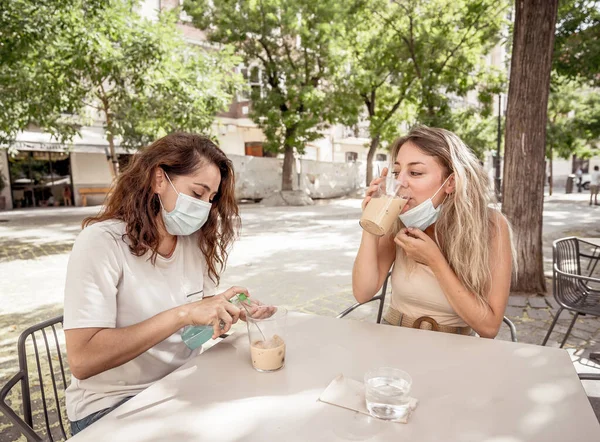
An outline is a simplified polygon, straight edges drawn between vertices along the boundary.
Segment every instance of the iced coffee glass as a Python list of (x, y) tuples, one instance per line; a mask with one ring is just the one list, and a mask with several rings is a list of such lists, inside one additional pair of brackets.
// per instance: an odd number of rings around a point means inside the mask
[(270, 308), (269, 315), (260, 314), (260, 310), (251, 316), (247, 316), (247, 324), (252, 365), (257, 371), (264, 372), (272, 372), (283, 368), (285, 361), (286, 348), (285, 341), (285, 333), (287, 310), (281, 307)]
[(399, 195), (400, 191), (400, 183), (392, 175), (386, 177), (379, 185), (377, 190), (372, 197), (364, 209), (359, 224), (364, 230), (374, 235), (382, 236), (389, 232), (392, 226), (398, 217), (407, 200)]

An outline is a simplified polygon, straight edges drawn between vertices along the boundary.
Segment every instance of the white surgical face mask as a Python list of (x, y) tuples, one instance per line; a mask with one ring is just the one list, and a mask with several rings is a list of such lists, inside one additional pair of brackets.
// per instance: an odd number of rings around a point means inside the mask
[(167, 232), (172, 235), (183, 236), (189, 235), (199, 230), (207, 221), (212, 204), (178, 192), (166, 173), (165, 175), (178, 196), (176, 201), (175, 208), (170, 212), (166, 211), (159, 194), (159, 199), (162, 209), (162, 216)]
[(433, 199), (444, 186), (450, 177), (450, 175), (439, 189), (435, 193), (432, 197), (421, 203), (415, 207), (409, 210), (405, 213), (399, 215), (399, 218), (406, 227), (416, 228), (423, 231), (436, 222), (439, 217), (443, 204), (440, 204), (436, 209), (433, 204)]

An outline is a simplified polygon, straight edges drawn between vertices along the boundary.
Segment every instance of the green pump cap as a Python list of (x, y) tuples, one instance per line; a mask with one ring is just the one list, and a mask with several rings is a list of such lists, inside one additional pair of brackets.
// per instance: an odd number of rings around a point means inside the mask
[(238, 295), (237, 293), (237, 299), (241, 302), (245, 301), (249, 298), (243, 293), (239, 293)]

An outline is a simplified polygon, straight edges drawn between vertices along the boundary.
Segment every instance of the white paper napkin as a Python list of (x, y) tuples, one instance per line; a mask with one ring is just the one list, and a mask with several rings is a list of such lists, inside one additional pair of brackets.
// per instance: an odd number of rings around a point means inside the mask
[[(342, 373), (334, 379), (320, 396), (319, 399), (322, 402), (359, 412), (370, 416), (370, 414), (366, 406), (365, 391), (365, 387), (363, 383), (349, 378), (345, 378)], [(393, 422), (407, 423), (412, 413), (417, 406), (418, 400), (414, 398), (410, 398), (408, 413), (401, 419)]]

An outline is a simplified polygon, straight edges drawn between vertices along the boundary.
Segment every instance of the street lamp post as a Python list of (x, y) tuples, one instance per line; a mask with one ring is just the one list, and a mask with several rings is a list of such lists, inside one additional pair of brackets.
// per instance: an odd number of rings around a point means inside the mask
[(500, 93), (498, 96), (498, 113), (497, 136), (497, 151), (495, 157), (495, 193), (498, 201), (501, 201), (502, 197), (501, 178), (500, 174), (501, 158), (501, 150), (502, 128), (502, 96)]

